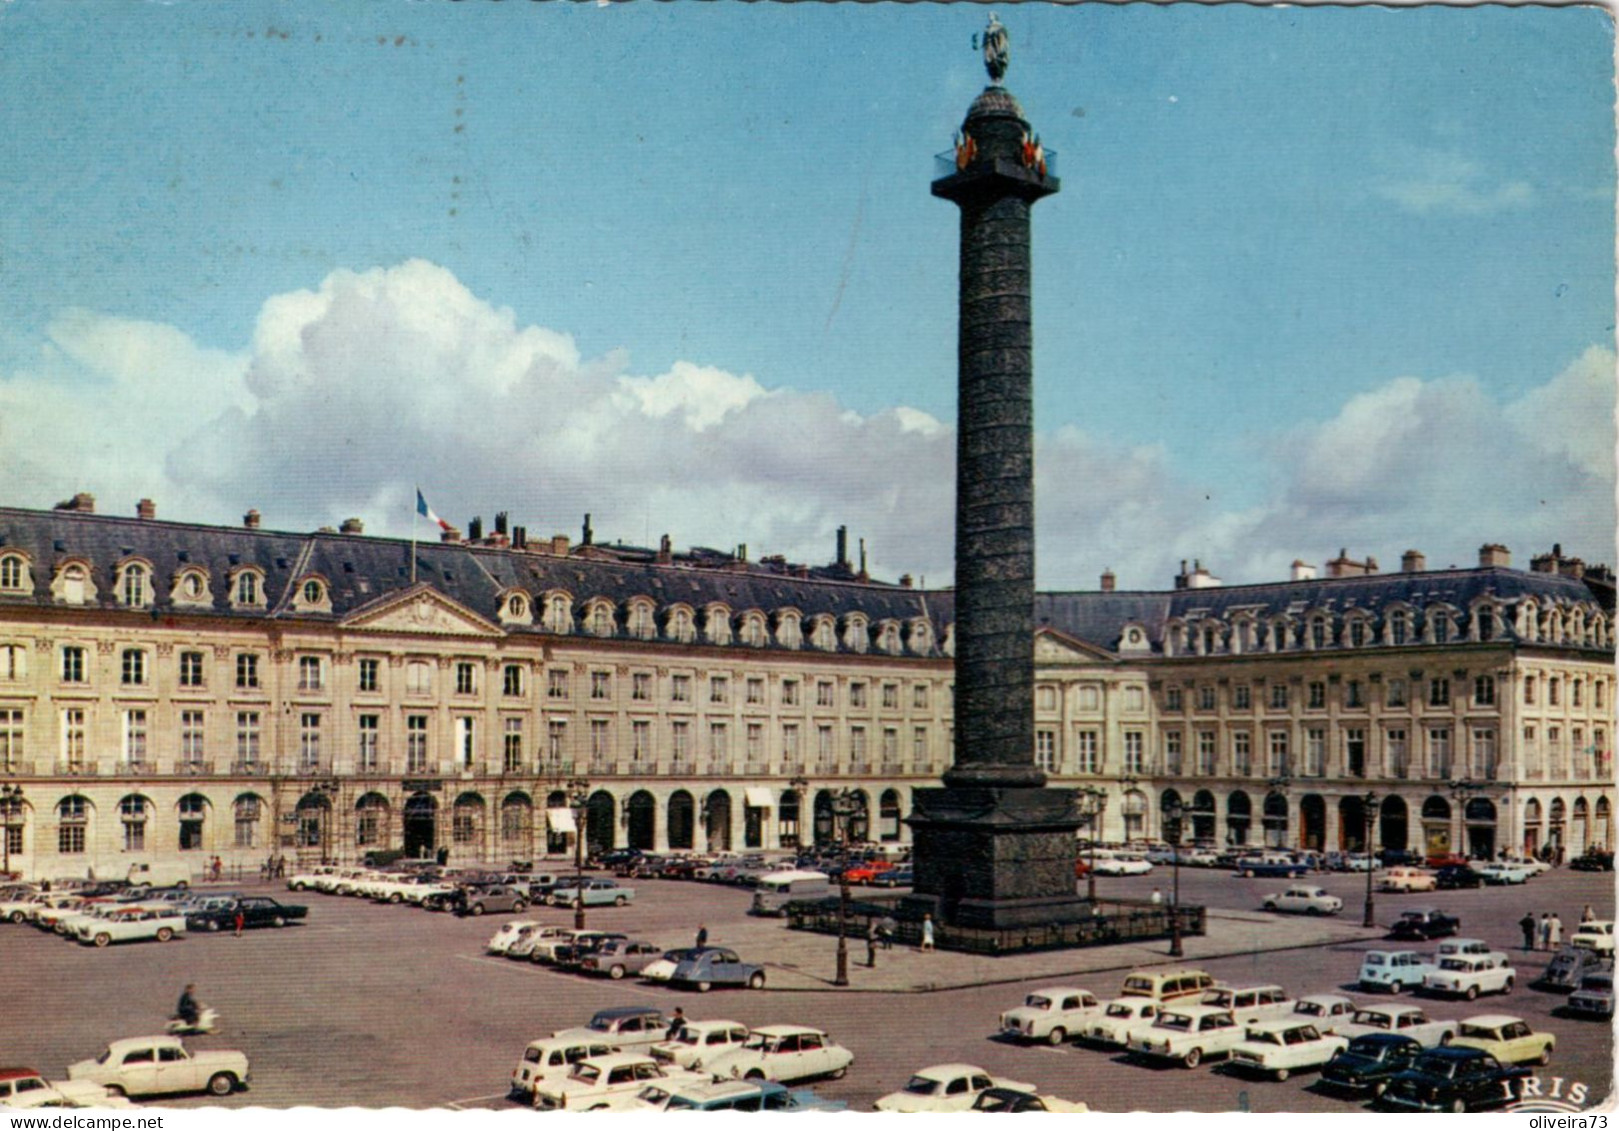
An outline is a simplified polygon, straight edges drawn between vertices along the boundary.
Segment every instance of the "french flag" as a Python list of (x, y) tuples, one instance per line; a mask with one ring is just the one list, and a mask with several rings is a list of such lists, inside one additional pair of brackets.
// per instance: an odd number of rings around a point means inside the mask
[(418, 486), (416, 493), (417, 497), (416, 512), (436, 525), (442, 530), (447, 531), (451, 528), (449, 524), (434, 513), (427, 503)]

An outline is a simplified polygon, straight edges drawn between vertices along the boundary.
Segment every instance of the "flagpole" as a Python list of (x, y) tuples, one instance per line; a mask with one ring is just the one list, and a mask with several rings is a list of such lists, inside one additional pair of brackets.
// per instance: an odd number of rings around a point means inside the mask
[[(413, 506), (411, 550), (411, 585), (415, 586), (417, 579), (417, 521), (419, 510), (417, 506)], [(419, 486), (416, 493), (420, 499)]]

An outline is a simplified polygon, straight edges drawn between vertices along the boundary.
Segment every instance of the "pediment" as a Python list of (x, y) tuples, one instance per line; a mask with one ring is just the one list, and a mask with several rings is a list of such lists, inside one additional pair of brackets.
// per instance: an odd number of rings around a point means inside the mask
[(493, 638), (505, 635), (501, 627), (424, 583), (401, 592), (388, 595), (354, 611), (342, 622), (344, 628), (352, 630), (424, 635)]
[(1035, 663), (1062, 664), (1084, 664), (1102, 662), (1112, 663), (1117, 660), (1115, 654), (1106, 649), (1098, 647), (1078, 638), (1051, 628), (1042, 628), (1036, 631), (1034, 653)]

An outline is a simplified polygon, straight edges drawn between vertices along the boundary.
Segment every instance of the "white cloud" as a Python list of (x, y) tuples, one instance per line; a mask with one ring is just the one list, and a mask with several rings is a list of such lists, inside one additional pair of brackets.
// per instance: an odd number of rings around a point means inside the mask
[[(359, 514), (374, 534), (409, 534), (415, 483), (452, 523), (505, 509), (536, 536), (575, 530), (587, 510), (601, 539), (735, 547), (816, 563), (830, 560), (838, 525), (867, 540), (872, 572), (889, 579), (905, 571), (945, 584), (951, 575), (955, 443), (953, 426), (905, 405), (862, 417), (824, 393), (767, 388), (756, 379), (682, 360), (662, 374), (631, 374), (622, 355), (583, 359), (566, 333), (517, 325), (511, 311), (486, 304), (441, 267), (412, 261), (389, 269), (334, 273), (317, 288), (267, 300), (249, 351), (238, 354), (202, 348), (178, 329), (75, 311), (54, 323), (34, 365), (0, 377), (0, 477), (9, 503), (41, 507), (83, 489), (106, 497), (103, 509), (127, 514), (141, 495), (157, 498), (162, 516), (230, 523), (252, 505), (274, 529), (308, 529)], [(1530, 393), (1503, 405), (1469, 377), (1399, 378), (1348, 400), (1332, 417), (1265, 440), (1241, 474), (1271, 494), (1239, 511), (1176, 474), (1173, 448), (1129, 448), (1068, 426), (1037, 439), (1039, 584), (1089, 589), (1105, 567), (1116, 570), (1121, 588), (1165, 588), (1181, 558), (1196, 558), (1227, 582), (1283, 578), (1295, 556), (1317, 561), (1341, 548), (1389, 557), (1415, 545), (1436, 565), (1470, 562), (1480, 542), (1509, 541), (1520, 561), (1557, 541), (1592, 560), (1610, 560), (1613, 537), (1613, 353), (1596, 347)]]
[(1522, 180), (1493, 180), (1487, 171), (1476, 162), (1453, 152), (1427, 150), (1407, 152), (1400, 157), (1401, 170), (1375, 178), (1371, 191), (1407, 210), (1421, 214), (1433, 212), (1451, 212), (1469, 215), (1481, 215), (1528, 206), (1536, 198), (1532, 184)]

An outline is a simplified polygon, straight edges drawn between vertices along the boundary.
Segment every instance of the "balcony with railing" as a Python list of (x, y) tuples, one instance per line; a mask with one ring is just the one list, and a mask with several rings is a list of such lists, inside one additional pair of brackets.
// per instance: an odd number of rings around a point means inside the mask
[(32, 761), (8, 760), (0, 765), (0, 774), (27, 776), (33, 776), (36, 771), (36, 763)]

